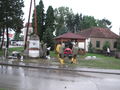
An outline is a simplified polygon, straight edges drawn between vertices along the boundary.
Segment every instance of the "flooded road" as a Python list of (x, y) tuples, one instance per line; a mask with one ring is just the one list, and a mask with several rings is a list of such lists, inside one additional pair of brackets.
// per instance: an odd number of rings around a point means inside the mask
[(0, 88), (5, 88), (5, 90), (120, 90), (120, 75), (107, 74), (93, 73), (81, 72), (63, 71), (56, 70), (42, 69), (26, 68), (18, 67), (4, 66), (0, 66)]

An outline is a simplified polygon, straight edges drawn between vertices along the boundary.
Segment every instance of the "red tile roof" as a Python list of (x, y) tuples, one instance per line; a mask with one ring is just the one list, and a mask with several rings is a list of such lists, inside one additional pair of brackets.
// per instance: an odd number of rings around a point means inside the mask
[(66, 33), (55, 38), (56, 39), (84, 39), (86, 38), (78, 34), (74, 34), (74, 33), (69, 32), (67, 33)]
[(118, 35), (114, 33), (109, 29), (107, 28), (94, 27), (80, 31), (80, 33), (79, 34), (87, 38), (106, 38), (113, 39), (118, 38)]

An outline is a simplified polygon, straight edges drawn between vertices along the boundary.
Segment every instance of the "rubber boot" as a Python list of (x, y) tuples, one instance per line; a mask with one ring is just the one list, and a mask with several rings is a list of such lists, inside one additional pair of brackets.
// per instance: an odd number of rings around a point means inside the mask
[(73, 57), (71, 60), (71, 65), (73, 63), (74, 59)]
[(58, 59), (60, 57), (58, 53), (57, 55)]
[(64, 59), (59, 58), (60, 62), (60, 64), (65, 64), (64, 61)]
[(77, 62), (77, 60), (75, 59), (73, 59), (73, 63), (76, 64)]

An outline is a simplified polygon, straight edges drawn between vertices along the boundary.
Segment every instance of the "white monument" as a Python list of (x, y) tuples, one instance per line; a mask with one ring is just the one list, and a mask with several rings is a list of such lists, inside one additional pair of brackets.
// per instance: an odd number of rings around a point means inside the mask
[(40, 54), (40, 50), (39, 52), (40, 48), (40, 44), (39, 37), (35, 34), (31, 36), (29, 42), (29, 50), (28, 48), (29, 51), (29, 55), (28, 53), (29, 57), (35, 58), (38, 58)]

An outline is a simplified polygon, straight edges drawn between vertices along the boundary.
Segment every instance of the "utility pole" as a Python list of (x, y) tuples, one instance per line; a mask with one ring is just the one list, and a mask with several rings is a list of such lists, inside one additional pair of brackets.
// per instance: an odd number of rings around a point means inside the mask
[(34, 18), (35, 30), (35, 34), (37, 34), (37, 20), (36, 7), (36, 1), (34, 0), (34, 16), (35, 20)]
[[(31, 10), (32, 6), (32, 0), (31, 0), (30, 4), (29, 13), (27, 26), (26, 34), (25, 38), (25, 42), (24, 51), (27, 47), (27, 45), (28, 33), (30, 21)], [(35, 17), (34, 21), (35, 29), (35, 34), (37, 34), (37, 20), (36, 7), (36, 1), (34, 0), (34, 19)]]
[(24, 51), (27, 47), (27, 38), (28, 40), (27, 36), (28, 38), (28, 33), (30, 20), (31, 10), (32, 4), (32, 0), (31, 0), (30, 5), (29, 13), (27, 26), (26, 34), (25, 38), (25, 42)]

